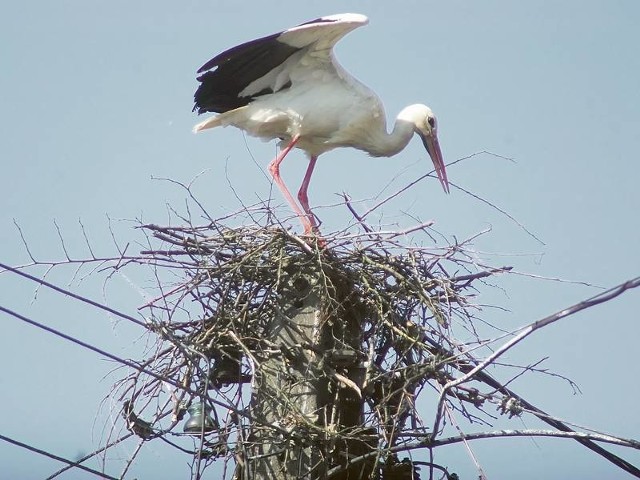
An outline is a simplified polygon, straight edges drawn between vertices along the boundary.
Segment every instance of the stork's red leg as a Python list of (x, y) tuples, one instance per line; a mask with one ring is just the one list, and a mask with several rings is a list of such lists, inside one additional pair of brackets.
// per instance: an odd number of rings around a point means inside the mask
[(310, 233), (313, 231), (317, 230), (317, 225), (314, 214), (311, 211), (309, 204), (307, 191), (317, 160), (318, 156), (311, 156), (309, 162), (303, 181), (297, 195), (301, 205), (306, 215), (311, 227), (310, 231), (304, 233)]
[(312, 232), (315, 226), (315, 222), (310, 221), (306, 212), (302, 210), (293, 197), (281, 178), (279, 169), (280, 165), (286, 156), (295, 145), (299, 139), (299, 135), (295, 135), (289, 143), (269, 165), (269, 170), (276, 184), (291, 207), (299, 217), (304, 228), (304, 233), (306, 234)]

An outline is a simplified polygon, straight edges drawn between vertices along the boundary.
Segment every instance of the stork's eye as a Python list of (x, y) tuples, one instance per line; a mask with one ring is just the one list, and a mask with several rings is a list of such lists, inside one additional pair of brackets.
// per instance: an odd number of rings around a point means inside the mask
[(428, 117), (428, 121), (429, 125), (433, 128), (435, 128), (436, 122), (434, 117)]

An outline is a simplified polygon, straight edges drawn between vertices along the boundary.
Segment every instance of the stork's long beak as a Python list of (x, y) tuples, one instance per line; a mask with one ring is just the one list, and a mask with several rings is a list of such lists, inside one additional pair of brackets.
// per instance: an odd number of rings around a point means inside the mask
[(425, 147), (433, 162), (437, 176), (445, 192), (449, 194), (449, 186), (445, 168), (445, 166), (437, 137), (435, 133), (431, 133), (427, 134), (420, 132), (419, 133)]

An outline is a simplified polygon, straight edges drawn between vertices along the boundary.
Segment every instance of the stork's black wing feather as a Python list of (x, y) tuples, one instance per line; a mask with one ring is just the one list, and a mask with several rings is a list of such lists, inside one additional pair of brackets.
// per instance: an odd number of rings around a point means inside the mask
[(300, 49), (278, 41), (278, 37), (284, 32), (280, 32), (262, 38), (250, 41), (232, 48), (218, 55), (199, 68), (198, 73), (205, 72), (196, 79), (201, 83), (194, 95), (195, 107), (192, 109), (200, 114), (207, 112), (222, 113), (248, 104), (255, 98), (261, 95), (273, 93), (272, 89), (267, 88), (250, 96), (241, 96), (240, 93), (250, 84), (281, 64), (289, 57)]

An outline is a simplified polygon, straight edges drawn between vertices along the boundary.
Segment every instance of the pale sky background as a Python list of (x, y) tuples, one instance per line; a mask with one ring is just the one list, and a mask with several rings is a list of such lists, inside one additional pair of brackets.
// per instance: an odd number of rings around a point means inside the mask
[[(185, 195), (178, 187), (150, 177), (169, 177), (186, 183), (205, 170), (193, 188), (213, 216), (239, 208), (228, 181), (247, 204), (269, 197), (271, 183), (263, 173), (276, 148), (229, 128), (194, 136), (190, 128), (201, 119), (191, 112), (196, 69), (212, 56), (233, 45), (324, 15), (351, 11), (369, 15), (371, 24), (348, 35), (336, 48), (341, 64), (382, 97), (390, 120), (408, 103), (428, 103), (438, 116), (440, 143), (447, 162), (484, 150), (515, 159), (515, 163), (483, 154), (449, 168), (450, 181), (502, 207), (545, 242), (542, 246), (506, 217), (456, 189), (446, 197), (435, 179), (425, 180), (386, 208), (381, 222), (411, 223), (401, 212), (436, 221), (437, 231), (462, 240), (490, 226), (493, 230), (474, 243), (480, 257), (495, 265), (514, 265), (519, 272), (609, 287), (639, 274), (638, 155), (640, 146), (640, 3), (633, 1), (375, 1), (168, 2), (43, 0), (4, 3), (0, 20), (0, 132), (1, 158), (0, 261), (18, 266), (29, 261), (12, 219), (21, 225), (34, 255), (43, 260), (64, 259), (53, 221), (60, 226), (68, 250), (75, 258), (88, 255), (78, 221), (82, 220), (96, 255), (116, 255), (109, 231), (108, 216), (118, 241), (136, 251), (141, 236), (126, 219), (166, 224), (168, 203), (182, 209)], [(583, 391), (577, 395), (561, 380), (533, 374), (520, 379), (511, 386), (539, 407), (559, 417), (624, 437), (640, 439), (638, 348), (640, 292), (635, 291), (538, 332), (507, 357), (510, 362), (530, 363), (549, 356), (543, 367), (573, 379)], [(116, 364), (2, 314), (0, 433), (70, 459), (101, 447), (110, 404), (101, 405), (114, 377), (103, 378)], [(120, 356), (137, 356), (145, 345), (138, 328), (43, 289), (33, 301), (34, 285), (6, 272), (0, 275), (0, 304)], [(575, 442), (555, 439), (476, 441), (474, 451), (489, 478), (631, 478)], [(311, 205), (334, 204), (343, 190), (368, 206), (390, 179), (400, 174), (388, 191), (395, 190), (432, 168), (418, 139), (394, 159), (372, 159), (357, 151), (333, 151), (320, 158), (310, 190)], [(509, 311), (485, 310), (484, 319), (511, 330), (601, 291), (595, 287), (512, 275), (493, 280), (500, 288), (483, 287), (478, 302), (503, 306)], [(152, 285), (145, 272), (114, 278), (102, 292), (103, 275), (95, 274), (82, 282), (73, 279), (73, 268), (60, 267), (47, 278), (131, 314), (145, 301), (138, 288)], [(188, 459), (156, 441), (147, 445), (127, 478), (189, 478)], [(63, 465), (0, 441), (0, 478), (45, 478)], [(436, 460), (467, 480), (478, 475), (462, 445), (439, 450)], [(307, 162), (298, 150), (282, 166), (284, 178), (296, 190)], [(330, 231), (348, 219), (342, 207), (316, 209)], [(112, 452), (106, 471), (117, 477), (132, 443)], [(640, 467), (640, 452), (625, 450), (622, 455)], [(91, 476), (78, 470), (58, 478), (83, 479)], [(284, 204), (276, 189), (273, 201)], [(283, 205), (281, 217), (291, 214)]]

